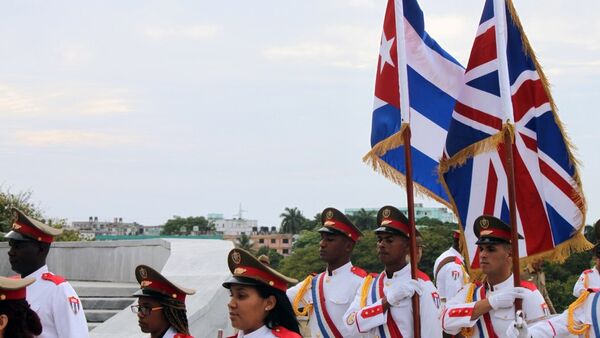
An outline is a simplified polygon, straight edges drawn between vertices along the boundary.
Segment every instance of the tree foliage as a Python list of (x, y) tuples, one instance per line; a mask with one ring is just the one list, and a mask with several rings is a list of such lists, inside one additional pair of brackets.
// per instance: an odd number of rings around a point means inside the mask
[(362, 231), (367, 230), (371, 230), (376, 228), (376, 221), (377, 213), (372, 210), (367, 210), (362, 208), (352, 215), (347, 215), (354, 225), (358, 227)]
[(178, 216), (174, 216), (173, 218), (168, 220), (165, 224), (161, 233), (161, 234), (166, 235), (188, 235), (194, 230), (194, 226), (198, 226), (198, 232), (203, 233), (208, 233), (214, 230), (214, 225), (211, 223), (203, 216), (195, 217), (192, 216), (185, 218)]
[(275, 249), (269, 248), (265, 246), (261, 246), (257, 251), (256, 253), (256, 257), (257, 257), (264, 254), (268, 256), (270, 261), (270, 267), (275, 268), (273, 269), (279, 270), (280, 264), (284, 257), (284, 256), (278, 253)]
[(255, 254), (252, 249), (253, 243), (250, 239), (249, 236), (242, 232), (241, 236), (237, 239), (235, 244), (237, 248), (239, 248), (247, 251), (251, 253)]
[(280, 214), (281, 222), (280, 233), (286, 233), (297, 234), (301, 231), (304, 230), (307, 225), (310, 226), (310, 222), (297, 207), (290, 208), (286, 207), (283, 213)]

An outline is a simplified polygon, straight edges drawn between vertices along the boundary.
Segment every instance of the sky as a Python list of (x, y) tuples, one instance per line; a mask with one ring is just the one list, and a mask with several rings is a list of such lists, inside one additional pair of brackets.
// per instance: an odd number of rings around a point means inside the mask
[[(33, 192), (33, 199), (48, 217), (79, 221), (94, 215), (105, 221), (117, 217), (147, 225), (159, 225), (175, 215), (186, 217), (219, 213), (232, 218), (242, 203), (245, 218), (256, 219), (261, 226), (279, 225), (284, 207), (297, 207), (309, 218), (326, 207), (349, 208), (378, 208), (387, 204), (405, 206), (405, 192), (360, 161), (370, 148), (370, 128), (375, 74), (385, 5), (385, 0), (221, 1), (42, 1), (25, 0), (0, 2), (0, 185), (4, 190)], [(559, 0), (514, 0), (515, 5), (531, 43), (551, 83), (559, 114), (577, 150), (588, 207), (587, 224), (599, 219), (600, 189), (600, 134), (595, 129), (600, 123), (600, 111), (594, 103), (600, 90), (600, 1), (582, 0), (575, 5)], [(484, 0), (421, 0), (427, 31), (451, 54), (466, 65)], [(417, 198), (427, 206), (440, 206), (432, 200)]]

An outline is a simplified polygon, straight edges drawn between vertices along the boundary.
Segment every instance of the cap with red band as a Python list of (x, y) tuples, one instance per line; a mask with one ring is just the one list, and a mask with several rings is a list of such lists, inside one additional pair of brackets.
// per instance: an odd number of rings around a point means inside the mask
[(135, 270), (136, 279), (140, 284), (140, 290), (133, 295), (140, 298), (144, 296), (162, 299), (169, 299), (184, 304), (186, 296), (195, 294), (195, 290), (182, 287), (177, 285), (170, 281), (157, 271), (150, 267), (145, 265), (138, 265)]
[[(403, 236), (410, 237), (410, 231), (408, 218), (398, 209), (392, 206), (383, 206), (379, 211), (377, 215), (377, 223), (379, 226), (375, 231), (376, 233), (380, 233), (384, 232), (405, 235)], [(417, 231), (417, 237), (419, 234)]]
[(223, 283), (224, 288), (230, 288), (232, 284), (255, 285), (267, 285), (285, 292), (290, 284), (294, 284), (299, 281), (284, 275), (262, 263), (251, 254), (244, 250), (236, 248), (230, 251), (228, 258), (228, 265), (232, 275), (230, 279)]
[(330, 207), (323, 210), (321, 214), (321, 219), (323, 227), (318, 230), (318, 232), (324, 233), (341, 234), (346, 236), (355, 242), (361, 237), (363, 236), (362, 232), (340, 211), (334, 208)]
[(11, 300), (22, 300), (26, 299), (26, 287), (31, 284), (35, 282), (35, 278), (26, 278), (22, 279), (18, 277), (0, 277), (0, 301)]
[[(478, 239), (476, 243), (477, 244), (511, 243), (511, 227), (501, 220), (493, 216), (483, 215), (477, 218), (474, 223), (474, 230), (475, 234)], [(518, 235), (519, 240), (524, 238), (520, 235)]]
[(5, 238), (17, 240), (33, 240), (46, 243), (52, 243), (55, 236), (62, 234), (63, 230), (51, 227), (27, 215), (18, 209), (12, 207), (13, 219), (12, 228), (10, 232), (5, 235)]

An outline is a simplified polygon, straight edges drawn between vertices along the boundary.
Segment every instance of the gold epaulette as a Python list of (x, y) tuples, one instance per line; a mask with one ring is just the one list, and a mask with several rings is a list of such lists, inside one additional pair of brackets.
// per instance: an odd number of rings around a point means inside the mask
[[(313, 306), (312, 304), (308, 304), (304, 302), (303, 298), (312, 282), (313, 276), (309, 275), (303, 282), (297, 294), (293, 301), (293, 310), (296, 316), (308, 316), (312, 310)], [(299, 309), (300, 301), (301, 302), (305, 303), (301, 312)]]

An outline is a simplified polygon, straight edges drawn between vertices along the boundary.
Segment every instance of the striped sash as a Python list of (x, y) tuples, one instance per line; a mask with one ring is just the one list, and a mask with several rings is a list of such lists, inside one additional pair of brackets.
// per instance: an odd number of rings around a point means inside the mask
[[(494, 330), (489, 312), (482, 316), (483, 318), (478, 320), (476, 324), (478, 328), (480, 338), (498, 338)], [(486, 291), (485, 284), (478, 287), (474, 290), (473, 302), (477, 302), (479, 300), (486, 298)]]
[(595, 292), (593, 297), (592, 304), (591, 313), (592, 321), (592, 325), (594, 332), (595, 337), (600, 337), (600, 324), (598, 321), (598, 302), (600, 294), (599, 292)]
[[(403, 337), (391, 314), (391, 309), (387, 311), (387, 319), (386, 324), (378, 327), (379, 335), (382, 338), (401, 338)], [(385, 296), (384, 291), (384, 286), (383, 282), (386, 276), (385, 271), (379, 274), (379, 275), (373, 283), (371, 283), (371, 295), (372, 303), (374, 303)]]
[(338, 330), (327, 311), (326, 302), (323, 285), (325, 276), (327, 275), (326, 270), (316, 278), (313, 278), (311, 291), (312, 293), (314, 312), (318, 325), (320, 331), (324, 338), (343, 338), (343, 337)]

